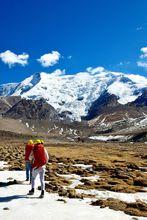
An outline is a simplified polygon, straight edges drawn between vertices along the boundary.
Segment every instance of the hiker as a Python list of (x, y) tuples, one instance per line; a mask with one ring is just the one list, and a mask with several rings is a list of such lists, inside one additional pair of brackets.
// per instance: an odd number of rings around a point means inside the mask
[(25, 148), (25, 160), (26, 174), (26, 181), (30, 181), (31, 182), (32, 171), (31, 162), (29, 158), (32, 151), (34, 147), (34, 144), (32, 140), (29, 140)]
[(44, 179), (45, 175), (45, 166), (47, 163), (49, 159), (48, 153), (47, 152), (43, 145), (42, 140), (36, 140), (32, 153), (30, 156), (33, 160), (32, 169), (32, 174), (31, 189), (28, 194), (29, 195), (33, 195), (34, 193), (35, 184), (35, 180), (38, 174), (39, 174), (41, 186), (41, 196), (40, 194), (39, 198), (43, 198), (44, 197), (45, 185)]

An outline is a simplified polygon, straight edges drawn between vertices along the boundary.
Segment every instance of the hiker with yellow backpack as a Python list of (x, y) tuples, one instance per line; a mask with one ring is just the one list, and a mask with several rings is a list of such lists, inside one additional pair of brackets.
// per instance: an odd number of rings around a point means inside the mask
[(31, 185), (31, 189), (28, 194), (29, 195), (33, 195), (35, 191), (35, 181), (38, 174), (39, 174), (41, 186), (41, 193), (40, 198), (42, 198), (44, 197), (45, 185), (44, 179), (45, 175), (45, 167), (49, 159), (49, 157), (47, 151), (44, 147), (43, 142), (44, 144), (43, 140), (36, 140), (34, 146), (34, 147), (30, 156), (30, 158), (32, 161), (32, 176)]

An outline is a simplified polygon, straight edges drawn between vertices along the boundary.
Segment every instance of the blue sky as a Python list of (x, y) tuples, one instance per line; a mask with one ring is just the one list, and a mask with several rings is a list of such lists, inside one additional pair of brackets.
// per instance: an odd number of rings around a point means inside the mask
[[(109, 70), (146, 75), (147, 70), (146, 65), (147, 49), (141, 52), (140, 50), (147, 47), (147, 0), (20, 0), (0, 0), (0, 26), (1, 30), (0, 39), (0, 51), (1, 57), (4, 52), (8, 50), (17, 55), (25, 53), (30, 55), (26, 65), (15, 63), (15, 65), (10, 66), (1, 59), (0, 62), (0, 84), (10, 82), (18, 82), (34, 73), (42, 71), (51, 72), (58, 68), (66, 70), (66, 73), (71, 74), (78, 72), (83, 71), (88, 67), (93, 67), (102, 66)], [(53, 51), (58, 51), (60, 58), (55, 65), (44, 67), (38, 60), (45, 54), (51, 53)], [(144, 67), (137, 65), (137, 61), (141, 61), (144, 59)]]

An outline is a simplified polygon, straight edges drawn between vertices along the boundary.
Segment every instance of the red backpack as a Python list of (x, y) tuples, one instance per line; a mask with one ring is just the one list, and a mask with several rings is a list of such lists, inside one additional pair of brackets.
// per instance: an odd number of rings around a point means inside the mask
[(44, 146), (41, 144), (36, 144), (34, 147), (33, 151), (34, 155), (34, 159), (33, 168), (36, 167), (38, 168), (41, 167), (47, 163), (46, 158)]

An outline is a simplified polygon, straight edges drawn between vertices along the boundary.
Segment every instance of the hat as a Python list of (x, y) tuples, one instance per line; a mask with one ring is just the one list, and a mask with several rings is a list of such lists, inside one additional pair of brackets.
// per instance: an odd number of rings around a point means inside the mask
[(35, 144), (37, 144), (41, 143), (41, 140), (37, 139), (36, 141), (35, 139)]
[(29, 140), (28, 143), (29, 144), (33, 144), (33, 140)]

